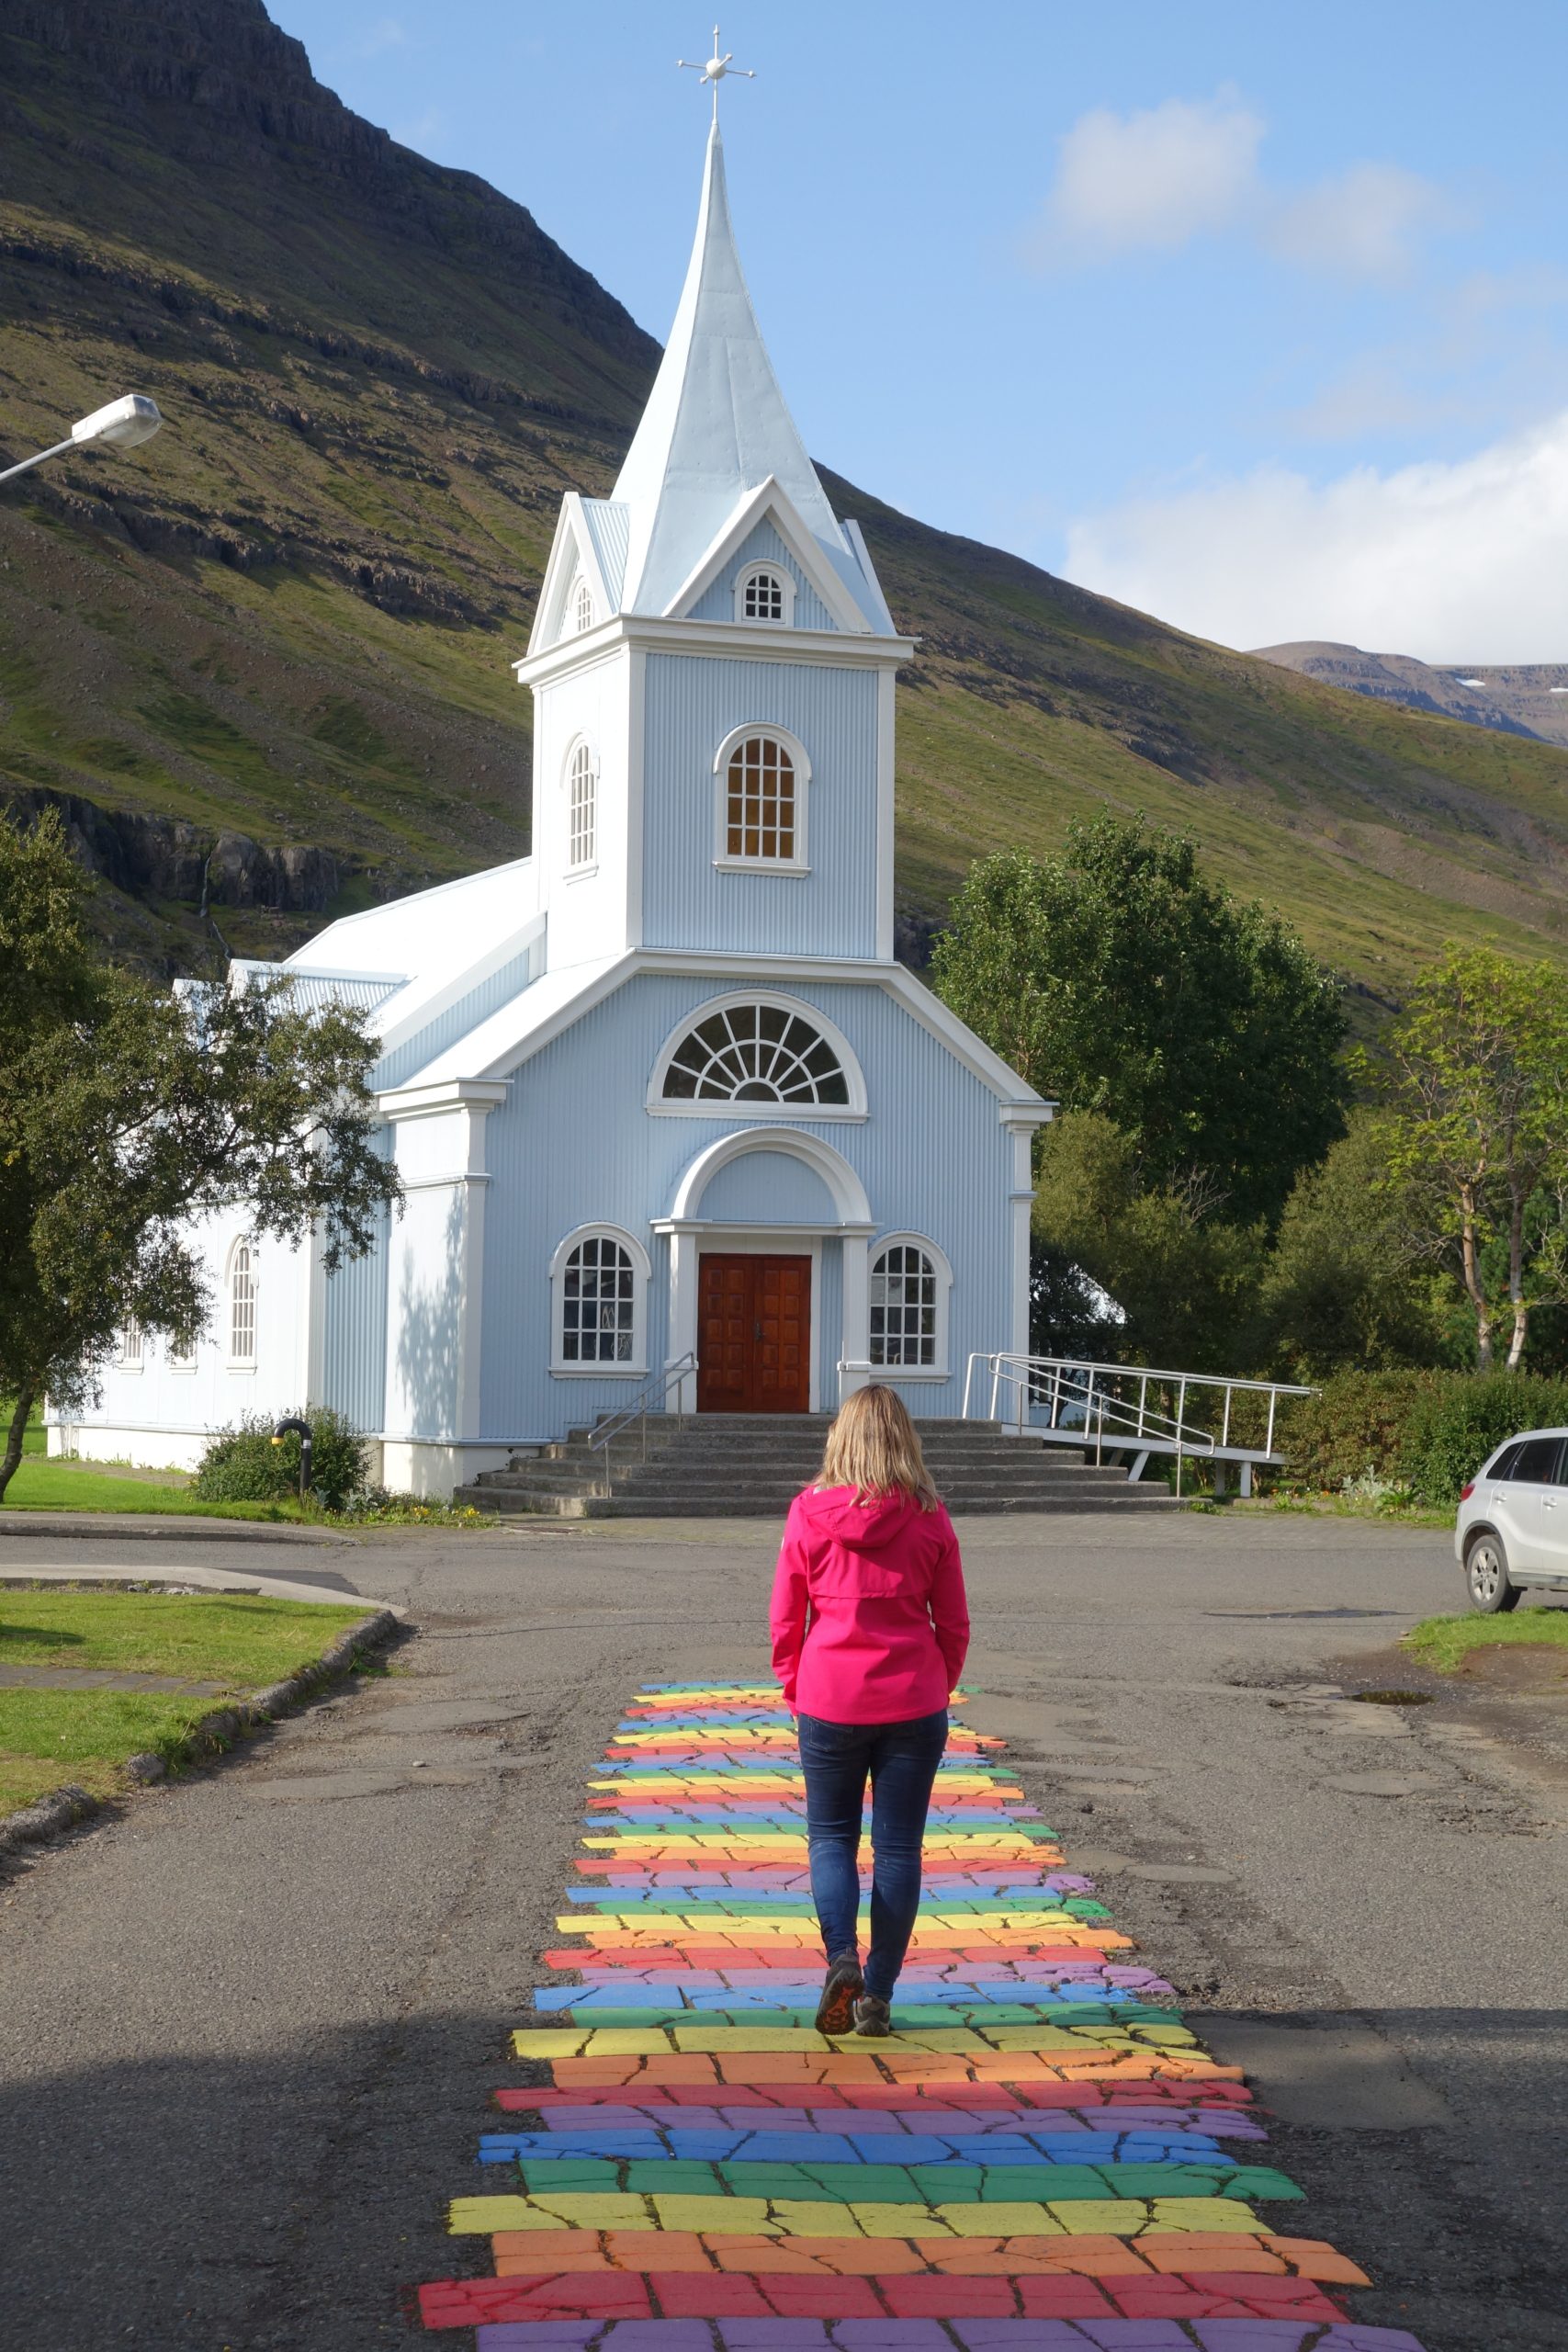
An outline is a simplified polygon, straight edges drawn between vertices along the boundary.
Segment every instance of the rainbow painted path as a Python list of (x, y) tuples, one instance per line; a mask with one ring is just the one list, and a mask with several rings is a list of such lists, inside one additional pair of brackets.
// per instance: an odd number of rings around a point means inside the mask
[(811, 2028), (822, 1965), (807, 1879), (803, 1790), (793, 1733), (775, 1685), (649, 1685), (631, 1704), (592, 1790), (580, 1873), (534, 2003), (544, 2022), (513, 2037), (533, 2086), (498, 2090), (502, 2126), (479, 2143), (489, 2191), (453, 2203), (451, 2231), (490, 2242), (492, 2273), (428, 2284), (419, 2297), (428, 2328), (477, 2328), (479, 2352), (1006, 2352), (1082, 2346), (1136, 2352), (1421, 2352), (1413, 2335), (1353, 2322), (1344, 2290), (1370, 2283), (1356, 2263), (1300, 2231), (1298, 2188), (1265, 2161), (1265, 2135), (1238, 2072), (1212, 2062), (1058, 1847), (1000, 1761), (1004, 1743), (954, 1726), (930, 1819), (926, 1896), (887, 2041), (827, 2040)]

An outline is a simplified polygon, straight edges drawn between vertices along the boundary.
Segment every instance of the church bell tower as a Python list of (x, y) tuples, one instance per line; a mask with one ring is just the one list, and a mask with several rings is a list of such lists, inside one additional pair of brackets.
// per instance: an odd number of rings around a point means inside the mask
[[(694, 248), (669, 342), (637, 432), (609, 498), (565, 497), (527, 654), (515, 670), (535, 695), (534, 860), (551, 970), (646, 948), (717, 959), (728, 954), (891, 961), (893, 951), (894, 685), (915, 646), (897, 632), (858, 526), (838, 520), (790, 415), (761, 337), (734, 242), (716, 93)], [(717, 56), (702, 71), (715, 84), (729, 67)]]

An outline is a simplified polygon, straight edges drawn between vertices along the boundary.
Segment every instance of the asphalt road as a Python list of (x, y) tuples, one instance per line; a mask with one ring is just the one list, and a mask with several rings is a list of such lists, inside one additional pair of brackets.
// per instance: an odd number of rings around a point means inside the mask
[[(569, 1872), (586, 1775), (636, 1683), (759, 1670), (775, 1530), (708, 1521), (385, 1538), (327, 1549), (135, 1544), (135, 1566), (210, 1565), (322, 1576), (408, 1606), (418, 1627), (388, 1676), (315, 1706), (230, 1760), (45, 1853), (0, 1889), (0, 2338), (10, 2352), (90, 2352), (137, 2341), (173, 2352), (355, 2352), (406, 2336), (402, 2288), (468, 2266), (440, 2228), (445, 2199), (474, 2187), (473, 2145)], [(1383, 1654), (1412, 1620), (1457, 1602), (1448, 1538), (1327, 1518), (1240, 1514), (1140, 1521), (989, 1520), (963, 1527), (976, 1627), (976, 1720), (1009, 1736), (1026, 1781), (1114, 1907), (1280, 2115), (1276, 2157), (1310, 2192), (1291, 2222), (1356, 2255), (1379, 2283), (1354, 2300), (1362, 2321), (1413, 2329), (1432, 2352), (1539, 2352), (1568, 2346), (1568, 2092), (1563, 1893), (1568, 1881), (1568, 1699), (1519, 1703), (1480, 1689), (1403, 1711), (1336, 1698), (1333, 1691), (1423, 1679)], [(0, 1577), (77, 1557), (88, 1572), (110, 1547), (1, 1539)]]

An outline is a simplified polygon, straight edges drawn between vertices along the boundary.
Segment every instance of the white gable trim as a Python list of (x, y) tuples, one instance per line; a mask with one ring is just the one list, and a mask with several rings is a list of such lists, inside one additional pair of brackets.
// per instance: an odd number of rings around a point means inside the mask
[(744, 654), (768, 661), (844, 668), (899, 667), (918, 651), (918, 640), (863, 633), (852, 637), (843, 630), (792, 628), (786, 639), (776, 623), (720, 623), (685, 619), (649, 619), (621, 614), (578, 638), (567, 638), (510, 664), (522, 685), (536, 686), (553, 681), (587, 659), (616, 650), (622, 644), (645, 650), (713, 654), (716, 628), (725, 628), (724, 654)]
[[(711, 978), (730, 993), (750, 983), (784, 989), (813, 981), (882, 987), (997, 1098), (999, 1121), (1025, 1128), (1048, 1122), (1055, 1106), (1027, 1088), (1018, 1075), (946, 1006), (901, 966), (862, 959), (745, 956), (726, 953), (644, 949), (630, 952), (598, 969), (543, 1019), (536, 991), (548, 985), (544, 980), (521, 992), (512, 1012), (516, 1026), (509, 1037), (502, 1029), (499, 1012), (479, 1026), (490, 1033), (473, 1068), (461, 1069), (462, 1040), (435, 1057), (429, 1069), (444, 1081), (458, 1079), (503, 1080), (633, 978), (643, 972)], [(415, 1090), (427, 1080), (420, 1072), (400, 1091)], [(820, 1023), (825, 1017), (810, 1006), (810, 1016)]]
[(664, 619), (682, 619), (764, 518), (772, 521), (786, 548), (833, 617), (848, 634), (865, 635), (872, 633), (867, 616), (852, 599), (841, 579), (823, 559), (814, 537), (774, 476), (744, 497), (663, 611)]
[(528, 948), (536, 945), (546, 936), (547, 916), (532, 915), (513, 932), (508, 933), (479, 956), (446, 974), (438, 986), (423, 994), (409, 993), (419, 986), (417, 980), (405, 983), (397, 999), (387, 999), (388, 1019), (375, 1032), (382, 1057), (400, 1048)]
[(862, 573), (872, 605), (874, 619), (890, 635), (897, 635), (897, 627), (886, 599), (860, 525), (852, 520), (847, 520), (842, 526)]
[(949, 1048), (999, 1100), (1004, 1119), (1022, 1125), (1043, 1125), (1051, 1119), (1055, 1106), (1027, 1087), (1018, 1074), (936, 996), (901, 965), (883, 966), (879, 976), (885, 988), (935, 1038)]
[[(595, 602), (597, 628), (615, 616), (615, 606), (604, 577), (593, 538), (584, 517), (581, 494), (570, 491), (563, 498), (550, 555), (547, 564), (526, 659), (556, 642), (558, 638), (567, 592), (580, 571), (587, 581)], [(592, 632), (581, 633), (585, 639)]]

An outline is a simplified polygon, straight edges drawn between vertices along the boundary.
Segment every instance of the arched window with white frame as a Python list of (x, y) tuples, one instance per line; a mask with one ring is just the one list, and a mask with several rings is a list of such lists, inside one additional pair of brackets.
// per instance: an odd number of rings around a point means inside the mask
[(735, 579), (735, 617), (739, 623), (788, 628), (793, 623), (796, 582), (784, 563), (766, 560), (746, 565)]
[(552, 1370), (558, 1374), (622, 1375), (645, 1373), (647, 1295), (650, 1264), (646, 1250), (629, 1234), (616, 1227), (583, 1227), (566, 1237), (552, 1259)]
[(242, 1367), (254, 1365), (256, 1355), (257, 1324), (257, 1289), (255, 1255), (253, 1244), (243, 1238), (235, 1243), (230, 1257), (228, 1279), (228, 1356), (230, 1364)]
[(596, 819), (597, 763), (591, 744), (581, 738), (569, 753), (566, 775), (567, 821), (567, 870), (578, 871), (593, 866), (596, 859)]
[(120, 1326), (118, 1364), (120, 1369), (140, 1371), (143, 1368), (145, 1352), (143, 1331), (134, 1316), (128, 1316)]
[(716, 866), (799, 874), (807, 872), (807, 796), (811, 768), (803, 746), (786, 729), (750, 724), (734, 730), (720, 744), (714, 764), (717, 789)]
[(586, 579), (579, 573), (570, 595), (570, 632), (576, 634), (583, 633), (594, 625), (595, 614), (592, 594)]
[(711, 1001), (690, 1014), (670, 1035), (653, 1068), (647, 1102), (649, 1110), (695, 1115), (756, 1115), (759, 1106), (816, 1117), (863, 1117), (866, 1108), (863, 1075), (847, 1038), (812, 1005), (787, 997), (743, 994)]
[(945, 1377), (948, 1365), (948, 1306), (952, 1277), (946, 1256), (925, 1236), (908, 1234), (886, 1237), (872, 1249), (869, 1285), (869, 1359), (872, 1364), (895, 1375)]

